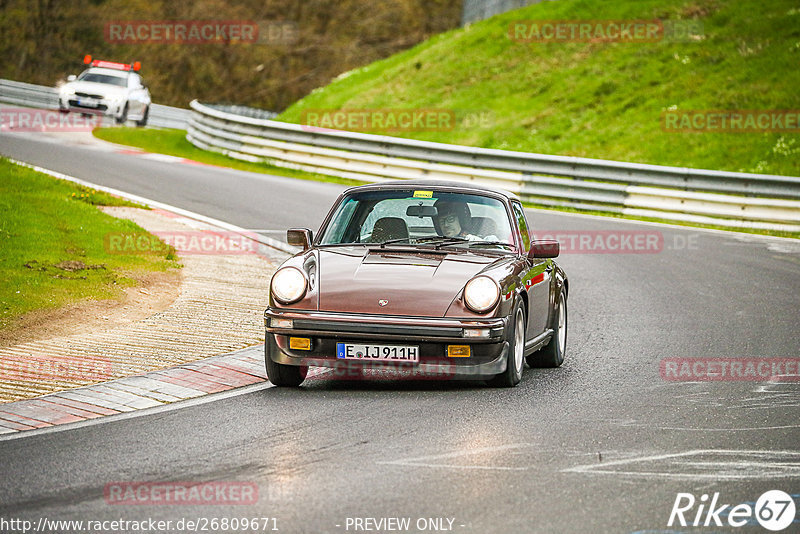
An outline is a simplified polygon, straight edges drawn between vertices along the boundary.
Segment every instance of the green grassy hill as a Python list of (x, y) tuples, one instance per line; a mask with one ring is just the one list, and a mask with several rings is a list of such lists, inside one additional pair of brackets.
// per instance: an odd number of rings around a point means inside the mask
[[(662, 113), (668, 110), (800, 110), (800, 5), (794, 0), (640, 0), (599, 2), (595, 0), (544, 2), (440, 35), (404, 52), (345, 74), (291, 106), (278, 120), (304, 122), (304, 111), (344, 109), (443, 109), (455, 111), (456, 127), (447, 131), (371, 132), (473, 146), (691, 167), (800, 176), (800, 132), (666, 132), (662, 127)], [(604, 20), (637, 19), (693, 22), (703, 30), (692, 39), (651, 42), (519, 42), (509, 37), (509, 24), (519, 20)]]

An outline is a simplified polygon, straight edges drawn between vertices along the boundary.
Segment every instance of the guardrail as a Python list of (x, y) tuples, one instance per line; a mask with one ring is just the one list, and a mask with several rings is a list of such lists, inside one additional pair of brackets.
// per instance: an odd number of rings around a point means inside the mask
[(478, 183), (513, 191), (524, 200), (541, 205), (567, 207), (714, 225), (792, 231), (800, 231), (800, 178), (783, 176), (693, 169), (478, 148), (319, 128), (239, 115), (224, 107), (204, 105), (194, 100), (190, 105), (192, 112), (186, 138), (197, 147), (225, 154), (238, 159), (261, 162), (328, 175), (350, 178), (367, 182), (391, 179), (444, 179)]
[[(9, 103), (29, 107), (54, 110), (58, 110), (58, 93), (56, 88), (8, 80), (0, 79), (0, 102)], [(148, 126), (167, 128), (186, 129), (191, 114), (190, 110), (161, 105), (153, 103), (150, 108)]]
[(463, 0), (462, 5), (462, 9), (461, 26), (486, 19), (492, 16), (529, 5), (541, 2), (543, 0)]

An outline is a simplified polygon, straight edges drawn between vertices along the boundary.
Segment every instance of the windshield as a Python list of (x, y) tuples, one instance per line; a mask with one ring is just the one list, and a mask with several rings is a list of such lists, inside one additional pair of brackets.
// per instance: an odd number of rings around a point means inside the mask
[(84, 71), (77, 79), (81, 81), (108, 84), (123, 87), (127, 87), (127, 76), (117, 76), (89, 71)]
[(347, 196), (339, 205), (320, 239), (320, 245), (371, 243), (384, 244), (391, 242), (416, 244), (425, 243), (453, 246), (475, 246), (511, 248), (514, 243), (509, 217), (504, 204), (495, 198), (473, 194), (412, 190), (358, 192)]

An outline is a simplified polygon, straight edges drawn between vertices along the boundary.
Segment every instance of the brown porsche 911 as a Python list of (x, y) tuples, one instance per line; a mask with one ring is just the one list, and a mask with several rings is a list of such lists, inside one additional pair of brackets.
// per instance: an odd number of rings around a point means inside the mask
[(315, 237), (309, 229), (289, 229), (288, 242), (303, 249), (278, 268), (270, 283), (270, 304), (265, 313), (266, 335), (265, 356), (268, 379), (278, 386), (298, 386), (305, 380), (309, 366), (340, 367), (362, 370), (392, 367), (406, 371), (397, 376), (487, 380), (491, 385), (509, 387), (519, 384), (526, 360), (531, 367), (558, 367), (563, 362), (566, 342), (568, 280), (562, 269), (552, 260), (560, 254), (558, 241), (531, 241), (528, 224), (520, 201), (514, 194), (461, 183), (425, 181), (399, 181), (355, 187), (342, 192)]

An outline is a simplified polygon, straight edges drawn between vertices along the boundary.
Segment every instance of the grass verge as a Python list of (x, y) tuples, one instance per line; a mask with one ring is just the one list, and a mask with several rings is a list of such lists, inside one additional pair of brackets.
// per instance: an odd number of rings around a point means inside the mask
[(23, 315), (33, 311), (53, 309), (85, 299), (113, 299), (121, 296), (122, 288), (136, 285), (136, 274), (152, 271), (163, 271), (180, 266), (173, 251), (166, 247), (163, 253), (146, 253), (124, 254), (107, 252), (104, 238), (111, 233), (148, 233), (133, 222), (103, 214), (96, 206), (141, 206), (96, 190), (54, 178), (14, 164), (0, 157), (0, 331), (11, 330)]
[[(313, 120), (341, 110), (349, 110), (354, 130), (471, 146), (694, 168), (800, 176), (800, 134), (795, 127), (776, 128), (773, 121), (752, 131), (732, 131), (718, 122), (707, 131), (683, 127), (671, 132), (664, 112), (759, 110), (789, 110), (793, 117), (797, 115), (800, 80), (800, 9), (796, 0), (647, 0), (604, 2), (585, 0), (561, 0), (557, 2), (542, 2), (438, 35), (409, 50), (346, 73), (289, 107), (277, 119), (289, 122), (314, 125)], [(519, 21), (537, 21), (540, 26), (552, 21), (628, 21), (663, 20), (665, 27), (685, 28), (687, 35), (647, 41), (613, 42), (552, 39), (529, 43), (509, 29), (535, 27)], [(381, 129), (376, 121), (360, 121), (357, 111), (440, 110), (452, 113), (455, 119), (444, 128), (435, 120), (432, 128), (414, 126), (396, 131)]]

